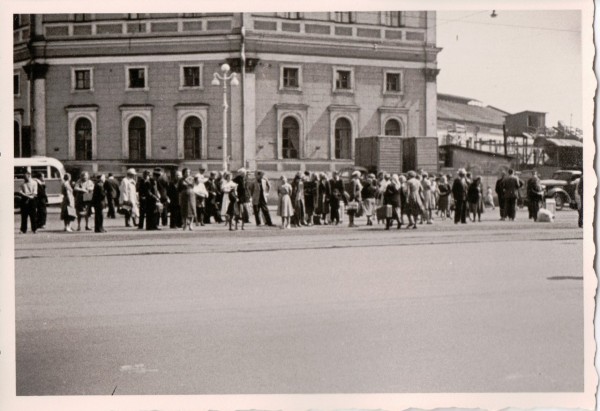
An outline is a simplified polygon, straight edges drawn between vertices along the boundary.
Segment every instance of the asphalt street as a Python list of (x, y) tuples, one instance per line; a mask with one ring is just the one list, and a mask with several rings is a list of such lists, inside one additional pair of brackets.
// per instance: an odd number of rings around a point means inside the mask
[(156, 232), (124, 228), (122, 220), (107, 220), (107, 234), (63, 233), (57, 215), (51, 214), (47, 229), (23, 236), (15, 226), (17, 395), (204, 394), (503, 392), (570, 392), (583, 390), (583, 242), (575, 211), (558, 211), (555, 223), (532, 223), (521, 210), (516, 222), (498, 222), (496, 210), (487, 212), (482, 223), (456, 225), (449, 221), (419, 226), (418, 230), (383, 230), (382, 226), (366, 227), (362, 218), (357, 229), (327, 226), (285, 230), (249, 225), (245, 231), (231, 232), (216, 224), (188, 232), (166, 229)]

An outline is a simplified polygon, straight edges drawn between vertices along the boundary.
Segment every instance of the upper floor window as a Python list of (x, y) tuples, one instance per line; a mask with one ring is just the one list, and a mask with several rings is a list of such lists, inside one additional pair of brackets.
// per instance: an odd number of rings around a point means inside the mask
[(299, 19), (302, 17), (300, 12), (283, 12), (278, 14), (280, 14), (280, 17), (288, 19)]
[(13, 14), (13, 30), (15, 30), (21, 27), (22, 23), (21, 20), (21, 16), (18, 14)]
[(398, 94), (403, 93), (403, 75), (401, 71), (387, 71), (387, 69), (384, 73), (384, 93), (393, 93)]
[(88, 68), (77, 68), (72, 70), (72, 90), (77, 91), (91, 91), (93, 88), (93, 82), (92, 69)]
[(334, 76), (333, 87), (333, 91), (353, 91), (354, 78), (354, 73), (352, 68), (334, 67), (333, 70)]
[(383, 12), (383, 24), (394, 27), (400, 27), (404, 26), (403, 17), (403, 15), (401, 11), (389, 11), (387, 12)]
[(280, 89), (300, 90), (302, 85), (301, 72), (301, 66), (297, 65), (287, 65), (281, 66), (280, 77)]
[(202, 65), (181, 65), (180, 68), (180, 88), (202, 88), (202, 83), (201, 79), (202, 77)]
[(126, 73), (127, 89), (137, 90), (135, 89), (148, 90), (147, 75), (147, 67), (126, 67)]
[(73, 14), (73, 20), (76, 22), (82, 22), (91, 21), (91, 14)]
[(355, 17), (354, 12), (335, 12), (334, 15), (334, 20), (337, 22), (346, 23), (350, 23), (355, 22)]

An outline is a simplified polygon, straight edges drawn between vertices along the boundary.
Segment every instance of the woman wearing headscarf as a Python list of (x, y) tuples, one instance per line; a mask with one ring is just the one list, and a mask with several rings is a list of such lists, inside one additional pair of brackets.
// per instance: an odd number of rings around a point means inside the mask
[(444, 176), (442, 176), (438, 185), (438, 209), (440, 213), (442, 221), (445, 221), (449, 207), (449, 203), (451, 188), (447, 181), (447, 178)]
[(278, 195), (279, 199), (278, 204), (278, 210), (277, 214), (282, 218), (282, 224), (281, 228), (285, 229), (290, 227), (290, 218), (294, 212), (291, 199), (292, 189), (291, 185), (287, 182), (287, 178), (283, 174), (280, 178), (280, 186), (278, 189)]
[(349, 227), (357, 227), (354, 223), (354, 218), (359, 213), (359, 209), (362, 205), (362, 185), (360, 182), (360, 177), (361, 175), (359, 171), (354, 171), (352, 174), (350, 200), (356, 203), (356, 209), (352, 209), (348, 208)]
[(182, 171), (183, 176), (182, 177), (178, 184), (178, 190), (180, 197), (181, 216), (183, 225), (183, 230), (193, 230), (192, 225), (196, 217), (196, 196), (194, 192), (194, 179), (191, 175), (191, 170), (185, 167)]
[(477, 177), (469, 184), (467, 194), (467, 199), (469, 206), (469, 212), (472, 222), (476, 221), (476, 215), (478, 221), (481, 222), (481, 214), (484, 209), (483, 197), (481, 179), (480, 177)]
[(60, 217), (64, 224), (64, 231), (69, 232), (73, 232), (71, 225), (72, 221), (76, 219), (75, 201), (71, 184), (71, 177), (69, 173), (65, 173), (63, 179), (61, 189), (61, 193), (63, 197), (61, 205), (61, 213)]
[(363, 188), (361, 193), (363, 204), (362, 204), (365, 215), (367, 219), (367, 226), (373, 226), (372, 217), (375, 209), (377, 192), (377, 183), (374, 174), (368, 174), (366, 183)]
[(386, 186), (385, 191), (383, 195), (383, 203), (385, 206), (390, 205), (392, 208), (392, 217), (386, 219), (386, 230), (389, 230), (391, 226), (393, 220), (397, 220), (397, 228), (400, 229), (402, 224), (400, 219), (401, 215), (401, 191), (402, 187), (397, 174), (393, 174), (390, 180)]
[(422, 179), (421, 183), (423, 192), (423, 198), (424, 214), (427, 224), (432, 224), (432, 211), (435, 206), (435, 200), (432, 185), (427, 172), (422, 172)]
[(407, 228), (411, 228), (416, 229), (417, 227), (416, 223), (419, 215), (422, 215), (424, 208), (422, 201), (422, 195), (423, 189), (420, 181), (416, 178), (417, 174), (412, 170), (408, 172), (408, 179), (406, 184), (407, 188), (407, 214), (409, 221)]
[(316, 218), (316, 224), (318, 225), (322, 224), (327, 225), (327, 216), (329, 213), (329, 207), (331, 192), (330, 186), (329, 182), (325, 173), (319, 173), (319, 180), (317, 186), (317, 203), (315, 211)]

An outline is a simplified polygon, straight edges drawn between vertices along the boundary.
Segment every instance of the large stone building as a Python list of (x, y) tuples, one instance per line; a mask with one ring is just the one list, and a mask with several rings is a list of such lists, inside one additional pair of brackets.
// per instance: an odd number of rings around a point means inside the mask
[(436, 89), (437, 61), (435, 12), (427, 11), (391, 12), (240, 13), (218, 14), (58, 14), (14, 15), (14, 102), (15, 156), (46, 155), (61, 159), (68, 167), (121, 173), (128, 166), (149, 167), (154, 165), (223, 168), (223, 85), (212, 85), (213, 75), (226, 62), (238, 76), (239, 87), (227, 82), (227, 160), (231, 169), (243, 166), (287, 173), (304, 169), (328, 171), (353, 165), (355, 138), (369, 135), (436, 136)]

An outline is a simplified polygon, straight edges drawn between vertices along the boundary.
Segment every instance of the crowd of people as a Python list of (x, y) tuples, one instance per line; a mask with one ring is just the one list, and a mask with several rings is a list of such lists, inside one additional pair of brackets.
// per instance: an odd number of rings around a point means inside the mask
[[(83, 172), (75, 183), (69, 174), (65, 174), (62, 189), (63, 198), (60, 216), (66, 232), (81, 231), (83, 221), (85, 230), (91, 231), (90, 218), (94, 214), (94, 232), (104, 233), (104, 209), (108, 218), (116, 218), (118, 214), (123, 215), (125, 226), (149, 230), (159, 230), (163, 227), (187, 230), (213, 223), (224, 224), (231, 230), (243, 230), (253, 214), (255, 225), (274, 226), (268, 206), (271, 184), (262, 171), (256, 171), (254, 179), (249, 179), (247, 169), (241, 168), (234, 175), (226, 171), (222, 173), (200, 169), (194, 176), (189, 168), (174, 172), (170, 179), (162, 168), (143, 171), (140, 177), (135, 169), (129, 168), (120, 183), (112, 174), (99, 174), (93, 181), (87, 172)], [(417, 229), (419, 224), (432, 224), (436, 217), (443, 221), (453, 216), (455, 224), (480, 221), (485, 208), (496, 208), (491, 187), (484, 190), (481, 179), (460, 168), (456, 176), (410, 171), (405, 175), (384, 173), (363, 175), (355, 170), (350, 182), (345, 184), (338, 172), (298, 172), (290, 181), (282, 175), (277, 188), (277, 214), (281, 219), (281, 228), (285, 229), (316, 225), (340, 225), (347, 215), (349, 227), (356, 227), (356, 217), (366, 216), (366, 225), (381, 224), (388, 230), (395, 225), (398, 230), (406, 224), (406, 228)], [(45, 227), (47, 199), (42, 175), (32, 177), (28, 171), (21, 189), (21, 233), (27, 232), (27, 219), (31, 221), (31, 231)], [(500, 210), (500, 220), (514, 221), (523, 183), (511, 168), (497, 180), (495, 188)], [(544, 189), (536, 172), (526, 186), (530, 219), (536, 219), (544, 200)]]

